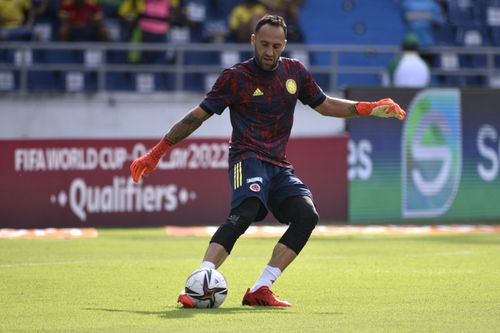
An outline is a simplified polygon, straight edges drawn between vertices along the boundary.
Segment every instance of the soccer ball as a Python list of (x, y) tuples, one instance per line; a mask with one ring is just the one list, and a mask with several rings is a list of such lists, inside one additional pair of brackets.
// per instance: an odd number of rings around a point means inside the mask
[(196, 308), (217, 308), (222, 304), (227, 296), (227, 284), (225, 278), (218, 270), (203, 268), (195, 271), (188, 277), (185, 286), (185, 292), (193, 301)]

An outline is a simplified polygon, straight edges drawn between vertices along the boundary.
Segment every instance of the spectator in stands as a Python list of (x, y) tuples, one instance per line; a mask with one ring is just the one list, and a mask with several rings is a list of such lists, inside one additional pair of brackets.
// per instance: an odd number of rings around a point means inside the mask
[[(136, 18), (136, 23), (131, 35), (130, 41), (134, 43), (163, 43), (167, 41), (167, 36), (170, 26), (170, 20), (172, 7), (179, 7), (180, 3), (180, 0), (143, 0), (143, 8), (139, 7), (139, 10), (131, 16)], [(161, 61), (161, 53), (157, 51), (146, 51), (141, 53), (137, 51), (131, 51), (129, 54), (129, 61), (132, 63), (155, 63)]]
[(389, 65), (386, 74), (384, 72), (383, 85), (386, 86), (416, 88), (426, 87), (430, 84), (431, 76), (430, 69), (426, 62), (420, 57), (418, 50), (419, 46), (417, 36), (411, 33), (407, 33), (402, 41), (401, 48), (402, 52), (393, 59)]
[(259, 19), (263, 17), (267, 13), (267, 8), (257, 0), (244, 0), (241, 4), (236, 6), (231, 12), (229, 18), (230, 35), (229, 40), (233, 42), (244, 43), (248, 43), (249, 37), (252, 33)]
[(106, 28), (103, 22), (103, 14), (99, 3), (95, 0), (63, 0), (60, 4), (58, 13), (59, 17), (59, 41), (107, 41), (109, 40)]
[(305, 0), (261, 0), (261, 3), (265, 5), (269, 14), (278, 15), (284, 18), (287, 23), (287, 41), (290, 43), (304, 43), (304, 36), (301, 29), (299, 20), (300, 8), (303, 4)]
[(438, 2), (438, 0), (403, 0), (402, 5), (404, 19), (407, 25), (408, 30), (418, 36), (421, 47), (430, 47), (434, 45), (434, 32), (440, 25), (444, 23), (444, 19), (442, 13), (441, 6)]
[(129, 41), (132, 35), (133, 31), (137, 28), (137, 24), (139, 17), (144, 11), (145, 4), (143, 0), (124, 0), (121, 4), (118, 9), (118, 13), (122, 27), (123, 35), (123, 40)]
[(0, 41), (24, 41), (32, 39), (32, 26), (34, 18), (34, 11), (32, 5), (31, 0), (0, 0)]

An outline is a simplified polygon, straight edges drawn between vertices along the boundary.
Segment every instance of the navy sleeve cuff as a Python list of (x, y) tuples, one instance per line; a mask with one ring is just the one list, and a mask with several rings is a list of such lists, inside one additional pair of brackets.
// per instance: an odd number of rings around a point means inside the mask
[(212, 110), (210, 108), (204, 100), (199, 106), (206, 112), (211, 115), (214, 115), (212, 114), (217, 113)]
[(326, 97), (327, 96), (323, 93), (321, 93), (313, 102), (309, 103), (309, 106), (314, 109), (315, 108), (320, 105), (325, 101)]

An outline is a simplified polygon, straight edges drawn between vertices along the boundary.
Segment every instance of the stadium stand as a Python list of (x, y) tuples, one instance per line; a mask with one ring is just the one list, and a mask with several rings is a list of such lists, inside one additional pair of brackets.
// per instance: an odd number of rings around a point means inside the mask
[[(404, 34), (405, 29), (401, 15), (401, 7), (399, 3), (392, 1), (372, 1), (368, 0), (352, 1), (344, 1), (334, 0), (319, 6), (310, 1), (306, 1), (302, 8), (301, 15), (301, 25), (308, 44), (360, 45), (398, 46)], [(343, 66), (386, 66), (392, 58), (393, 54), (382, 54), (367, 51), (362, 53), (346, 52), (338, 55), (337, 64), (332, 64), (332, 59), (328, 54), (316, 53), (311, 55), (311, 61), (313, 65), (319, 65), (330, 66), (334, 65)], [(376, 74), (339, 74), (337, 84), (341, 86), (351, 84), (380, 85), (380, 75)], [(329, 79), (324, 77), (319, 80), (322, 86), (329, 88)], [(377, 16), (377, 20), (369, 19)]]
[[(59, 0), (51, 0), (38, 15), (33, 26), (34, 41), (23, 44), (0, 43), (0, 91), (26, 90), (47, 92), (66, 91), (72, 92), (125, 91), (149, 92), (180, 90), (201, 92), (207, 90), (220, 70), (242, 60), (251, 48), (227, 43), (227, 16), (240, 0), (173, 0), (181, 9), (172, 20), (170, 29), (163, 44), (156, 48), (147, 43), (129, 44), (130, 35), (119, 14), (120, 0), (99, 0), (110, 41), (102, 44), (57, 43)], [(407, 0), (334, 0), (320, 3), (305, 0), (300, 9), (300, 26), (305, 39), (304, 44), (290, 44), (285, 55), (299, 58), (308, 65), (324, 90), (336, 90), (348, 85), (381, 85), (381, 74), (399, 49), (399, 44), (405, 33), (411, 29), (405, 15)], [(435, 0), (442, 8), (443, 24), (435, 25), (432, 31), (434, 44), (424, 49), (424, 55), (434, 70), (432, 85), (485, 86), (492, 82), (492, 77), (500, 77), (497, 71), (500, 66), (500, 0)], [(155, 55), (155, 62), (133, 64), (131, 60), (138, 51), (130, 46), (136, 46)], [(41, 6), (46, 0), (40, 0), (33, 5)]]

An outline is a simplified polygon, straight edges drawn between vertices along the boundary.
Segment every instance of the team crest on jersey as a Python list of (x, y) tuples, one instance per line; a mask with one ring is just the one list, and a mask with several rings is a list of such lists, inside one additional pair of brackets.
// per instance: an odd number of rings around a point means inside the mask
[(261, 190), (261, 186), (258, 184), (256, 183), (254, 183), (249, 186), (250, 190), (252, 190), (254, 192), (259, 192)]
[(296, 80), (291, 79), (287, 79), (286, 84), (285, 83), (287, 91), (291, 94), (295, 94), (297, 90), (297, 85), (295, 81)]

